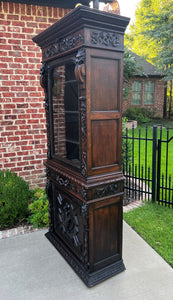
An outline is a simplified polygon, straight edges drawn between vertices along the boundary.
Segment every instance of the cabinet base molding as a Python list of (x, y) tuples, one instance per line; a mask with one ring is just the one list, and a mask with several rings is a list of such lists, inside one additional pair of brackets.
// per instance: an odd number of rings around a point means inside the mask
[(65, 245), (61, 241), (54, 233), (50, 232), (49, 232), (45, 234), (46, 237), (66, 260), (77, 274), (88, 287), (92, 287), (109, 278), (125, 270), (125, 267), (122, 259), (112, 264), (94, 272), (90, 272), (86, 269), (84, 267), (80, 262)]

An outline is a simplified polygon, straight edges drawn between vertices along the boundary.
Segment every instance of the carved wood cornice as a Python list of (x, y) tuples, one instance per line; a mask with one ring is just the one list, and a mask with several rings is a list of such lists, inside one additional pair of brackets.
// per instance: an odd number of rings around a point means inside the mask
[(55, 56), (62, 53), (72, 49), (76, 47), (81, 45), (83, 43), (84, 39), (83, 33), (82, 32), (78, 32), (73, 35), (68, 36), (62, 39), (55, 40), (52, 44), (44, 49), (43, 50), (43, 59), (47, 59)]

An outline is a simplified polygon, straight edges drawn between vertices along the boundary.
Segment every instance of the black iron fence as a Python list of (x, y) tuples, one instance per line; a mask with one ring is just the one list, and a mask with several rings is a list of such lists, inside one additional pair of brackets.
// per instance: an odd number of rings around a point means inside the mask
[(163, 126), (156, 126), (136, 129), (133, 126), (131, 130), (127, 129), (123, 131), (123, 172), (125, 177), (124, 188), (125, 195), (124, 200), (124, 205), (134, 200), (152, 200), (153, 202), (157, 201), (162, 204), (168, 205), (173, 207), (173, 128), (164, 128)]

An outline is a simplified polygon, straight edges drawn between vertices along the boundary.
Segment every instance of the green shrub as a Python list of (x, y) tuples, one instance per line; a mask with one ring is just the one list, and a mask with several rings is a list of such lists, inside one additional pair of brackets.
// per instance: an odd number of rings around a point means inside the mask
[(150, 110), (146, 108), (142, 107), (129, 107), (123, 115), (129, 119), (127, 120), (135, 120), (139, 123), (137, 124), (145, 123), (149, 122), (154, 116), (155, 112), (154, 110)]
[(45, 190), (38, 188), (36, 190), (32, 191), (32, 198), (31, 202), (32, 202), (29, 206), (30, 215), (27, 220), (28, 222), (29, 223), (33, 224), (34, 227), (40, 228), (47, 227), (49, 226), (49, 222), (48, 201), (47, 196)]
[(15, 225), (19, 222), (27, 217), (28, 211), (28, 203), (30, 196), (29, 186), (23, 179), (19, 177), (14, 173), (10, 172), (12, 171), (6, 170), (8, 171), (0, 171), (0, 228), (1, 230)]
[[(122, 138), (122, 166), (126, 167), (126, 164), (130, 165), (128, 164), (131, 162), (132, 156), (132, 144), (130, 139), (128, 139)], [(123, 117), (122, 120), (122, 135), (123, 137), (127, 136), (128, 137), (129, 135), (127, 131), (126, 133), (126, 124), (128, 120), (126, 117)]]

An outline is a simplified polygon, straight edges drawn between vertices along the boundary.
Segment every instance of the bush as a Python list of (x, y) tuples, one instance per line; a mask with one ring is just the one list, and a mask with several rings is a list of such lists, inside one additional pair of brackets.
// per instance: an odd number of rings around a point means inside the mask
[(19, 222), (27, 217), (28, 213), (28, 203), (30, 196), (29, 186), (23, 179), (19, 177), (14, 173), (10, 172), (12, 171), (6, 170), (8, 171), (0, 171), (0, 228), (1, 230), (6, 228), (7, 227), (13, 226), (17, 224)]
[(29, 206), (30, 215), (27, 220), (29, 224), (30, 223), (34, 225), (32, 226), (39, 228), (48, 227), (49, 225), (49, 220), (48, 201), (47, 196), (45, 190), (38, 188), (36, 190), (32, 191), (32, 198), (31, 202), (32, 202)]
[(152, 120), (150, 119), (153, 118), (155, 113), (155, 111), (154, 110), (150, 110), (146, 108), (140, 107), (131, 107), (129, 108), (128, 108), (124, 114), (124, 116), (128, 118), (128, 120), (135, 120), (139, 123), (137, 124), (146, 123)]
[[(132, 144), (130, 139), (128, 139), (122, 138), (122, 165), (125, 169), (127, 163), (128, 166), (131, 161), (132, 157)], [(126, 124), (128, 120), (126, 117), (123, 117), (122, 120), (122, 136), (124, 137), (129, 136), (128, 132), (126, 130)]]

